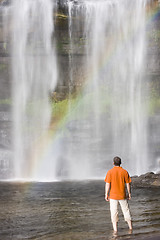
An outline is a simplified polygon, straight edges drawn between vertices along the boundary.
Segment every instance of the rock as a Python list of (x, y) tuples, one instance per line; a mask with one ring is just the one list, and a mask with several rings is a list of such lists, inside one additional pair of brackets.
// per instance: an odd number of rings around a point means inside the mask
[(149, 172), (145, 174), (139, 176), (139, 178), (151, 178), (155, 175), (154, 174), (153, 172)]
[(154, 174), (153, 172), (149, 172), (147, 173), (139, 176), (135, 176), (131, 177), (132, 181), (132, 186), (135, 187), (140, 187), (138, 188), (145, 187), (143, 188), (148, 187), (160, 187), (160, 174)]
[(160, 187), (160, 179), (158, 179), (154, 181), (151, 185), (154, 186)]

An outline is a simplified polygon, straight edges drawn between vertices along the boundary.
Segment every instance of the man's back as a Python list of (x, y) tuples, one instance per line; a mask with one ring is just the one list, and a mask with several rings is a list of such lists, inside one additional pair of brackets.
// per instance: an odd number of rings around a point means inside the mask
[(121, 163), (121, 159), (117, 155), (113, 160), (114, 167), (110, 170), (107, 173), (105, 180), (106, 184), (105, 185), (105, 200), (110, 202), (110, 206), (111, 218), (113, 226), (114, 231), (117, 232), (118, 212), (118, 203), (120, 204), (124, 217), (125, 221), (127, 221), (130, 230), (132, 230), (132, 224), (130, 212), (128, 202), (126, 198), (125, 185), (125, 183), (127, 188), (128, 194), (128, 200), (132, 199), (131, 198), (130, 184), (131, 180), (131, 179), (127, 171), (120, 167)]
[(117, 166), (114, 166), (113, 168), (109, 170), (106, 176), (105, 181), (106, 182), (111, 184), (110, 191), (110, 199), (114, 199), (118, 200), (125, 199), (126, 197), (125, 187), (125, 183), (130, 183), (131, 181), (131, 180), (127, 171), (121, 167)]

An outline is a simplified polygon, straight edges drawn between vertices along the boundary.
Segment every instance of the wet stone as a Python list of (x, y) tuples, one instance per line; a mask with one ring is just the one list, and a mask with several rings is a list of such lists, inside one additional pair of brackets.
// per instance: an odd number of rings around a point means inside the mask
[(132, 186), (135, 187), (151, 187), (149, 188), (156, 187), (160, 187), (160, 174), (154, 174), (153, 172), (149, 172), (147, 173), (139, 176), (139, 177), (137, 176), (133, 176), (132, 179)]

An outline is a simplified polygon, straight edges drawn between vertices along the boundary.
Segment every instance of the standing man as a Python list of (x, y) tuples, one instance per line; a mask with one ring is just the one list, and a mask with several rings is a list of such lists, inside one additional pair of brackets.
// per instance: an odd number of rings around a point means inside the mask
[[(131, 179), (127, 171), (120, 167), (121, 163), (121, 159), (118, 157), (114, 157), (113, 161), (114, 167), (108, 171), (105, 180), (106, 183), (105, 188), (105, 200), (110, 202), (110, 206), (111, 218), (114, 232), (117, 232), (118, 214), (118, 204), (119, 202), (124, 216), (125, 221), (127, 222), (130, 230), (132, 230), (132, 225), (130, 212), (128, 204), (127, 199), (130, 200), (131, 198), (131, 194), (130, 187)], [(128, 197), (126, 197), (125, 185), (126, 185), (128, 193)]]

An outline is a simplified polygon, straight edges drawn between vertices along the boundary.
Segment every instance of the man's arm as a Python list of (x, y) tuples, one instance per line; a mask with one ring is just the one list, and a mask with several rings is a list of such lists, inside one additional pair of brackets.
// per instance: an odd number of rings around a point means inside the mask
[(110, 183), (106, 183), (105, 186), (105, 200), (108, 201), (109, 201), (109, 193), (110, 187)]
[(126, 183), (128, 194), (128, 200), (132, 199), (131, 198), (131, 188), (130, 183)]

